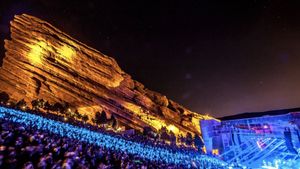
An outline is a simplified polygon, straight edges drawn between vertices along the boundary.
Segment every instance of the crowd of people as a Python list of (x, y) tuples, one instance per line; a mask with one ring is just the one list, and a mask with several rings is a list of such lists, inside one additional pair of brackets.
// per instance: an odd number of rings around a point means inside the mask
[(37, 168), (82, 168), (153, 168), (174, 168), (174, 166), (168, 165), (161, 163), (150, 162), (149, 160), (145, 160), (133, 155), (118, 151), (110, 151), (102, 147), (97, 146), (88, 143), (65, 137), (61, 137), (57, 135), (37, 130), (33, 128), (26, 128), (16, 123), (12, 123), (5, 120), (1, 120), (0, 157), (0, 168), (24, 168), (28, 169)]
[(53, 120), (36, 115), (8, 108), (0, 107), (1, 130), (0, 143), (0, 168), (226, 168), (226, 163), (215, 158), (203, 155), (196, 151), (181, 149), (175, 146), (166, 147), (163, 145), (158, 145), (143, 139), (134, 138), (134, 141), (122, 137), (122, 136), (111, 133), (95, 131), (85, 128)]
[[(0, 92), (0, 105), (2, 106), (20, 110), (39, 115), (48, 118), (60, 121), (64, 121), (77, 126), (88, 128), (92, 130), (104, 132), (111, 132), (113, 129), (113, 134), (120, 133), (122, 130), (126, 132), (125, 125), (119, 125), (118, 121), (112, 113), (108, 119), (106, 111), (96, 112), (94, 117), (90, 117), (86, 115), (82, 115), (76, 108), (71, 106), (65, 102), (58, 102), (50, 104), (48, 101), (41, 99), (31, 100), (31, 106), (23, 99), (16, 102), (9, 100), (9, 95), (4, 92)], [(173, 131), (167, 129), (166, 127), (162, 127), (159, 131), (154, 131), (149, 127), (144, 128), (144, 129), (143, 136), (147, 137), (140, 138), (140, 137), (140, 131), (134, 130), (134, 133), (139, 133), (139, 134), (131, 135), (126, 139), (131, 139), (132, 141), (137, 140), (135, 137), (149, 141), (157, 145), (168, 146), (168, 144), (179, 146), (185, 149), (196, 149), (201, 152), (204, 145), (203, 141), (201, 140), (200, 136), (193, 137), (190, 132), (184, 136), (180, 134), (176, 137)], [(121, 130), (118, 130), (119, 127)]]

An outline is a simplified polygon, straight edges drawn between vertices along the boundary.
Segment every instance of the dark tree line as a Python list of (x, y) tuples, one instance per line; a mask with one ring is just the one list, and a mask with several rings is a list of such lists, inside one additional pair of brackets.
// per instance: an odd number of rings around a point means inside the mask
[(9, 95), (5, 92), (1, 92), (0, 95), (0, 103), (2, 104), (6, 104), (9, 100), (10, 99)]
[[(74, 110), (74, 109), (70, 104), (66, 102), (62, 102), (60, 103), (58, 102), (51, 104), (49, 102), (42, 99), (31, 100), (32, 110), (35, 111), (39, 111), (44, 110), (49, 111), (58, 112), (67, 116), (67, 118), (75, 120), (76, 119), (80, 119), (84, 122), (86, 122), (90, 119), (87, 115), (83, 115), (79, 113), (77, 109)], [(114, 114), (111, 115), (111, 118), (108, 119), (107, 115), (105, 111), (100, 111), (102, 112), (96, 112), (95, 117), (92, 121), (93, 122), (98, 125), (102, 126), (106, 125), (110, 126), (115, 129), (117, 129), (119, 125), (117, 119), (116, 119)], [(15, 103), (14, 102), (10, 102), (10, 98), (8, 94), (5, 92), (1, 92), (0, 95), (0, 104), (19, 109), (24, 110), (29, 110), (29, 108), (25, 100), (23, 99)], [(203, 148), (204, 144), (202, 139), (197, 135), (193, 138), (192, 134), (188, 132), (186, 138), (180, 137), (179, 138), (181, 141), (186, 143), (186, 145), (190, 146), (193, 144), (196, 146), (199, 151)], [(172, 144), (176, 144), (176, 138), (175, 134), (171, 131), (167, 132), (167, 130), (164, 126), (157, 134), (154, 134), (155, 135), (159, 134), (161, 139), (165, 140), (169, 140)], [(143, 134), (148, 136), (149, 135), (153, 134), (153, 132), (150, 128), (149, 131), (145, 128)]]
[(96, 112), (95, 117), (93, 120), (93, 122), (99, 125), (105, 125), (105, 124), (110, 126), (115, 129), (119, 128), (118, 127), (118, 122), (114, 115), (112, 114), (110, 119), (108, 119), (105, 111), (100, 111), (102, 112)]

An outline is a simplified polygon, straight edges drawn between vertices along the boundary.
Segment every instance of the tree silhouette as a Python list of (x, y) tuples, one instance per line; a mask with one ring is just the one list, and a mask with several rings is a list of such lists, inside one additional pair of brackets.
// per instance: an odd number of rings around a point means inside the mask
[(81, 119), (84, 117), (77, 111), (79, 110), (75, 110), (74, 115), (76, 118)]
[(53, 110), (53, 105), (51, 105), (47, 100), (44, 105), (44, 109), (47, 110)]
[(7, 103), (9, 100), (9, 95), (5, 92), (1, 92), (0, 95), (0, 103), (3, 104)]
[(170, 137), (170, 140), (172, 145), (176, 145), (176, 136), (173, 131), (170, 131), (170, 135), (169, 133)]
[(194, 142), (194, 143), (198, 150), (199, 151), (203, 148), (204, 144), (201, 138), (199, 137), (201, 136), (195, 135)]
[(27, 108), (27, 104), (23, 98), (22, 100), (21, 100), (16, 104), (16, 108), (24, 110), (28, 109)]
[(33, 100), (31, 103), (33, 110), (39, 110), (40, 108), (44, 108), (45, 106), (45, 101), (42, 99), (36, 99), (38, 100)]
[(53, 106), (53, 111), (60, 112), (64, 111), (63, 110), (63, 105), (60, 103), (56, 102)]
[(170, 140), (170, 136), (167, 131), (166, 127), (164, 127), (166, 126), (162, 127), (160, 131), (161, 135), (161, 139), (164, 140)]
[(61, 113), (66, 113), (70, 115), (71, 112), (69, 111), (71, 107), (69, 103), (65, 102), (62, 102), (61, 106), (62, 104), (62, 108)]
[(193, 139), (192, 134), (188, 132), (186, 136), (186, 144), (190, 146), (192, 145)]
[(86, 122), (90, 119), (89, 118), (87, 115), (83, 115), (82, 118), (83, 121)]
[(31, 103), (33, 111), (34, 110), (38, 110), (39, 109), (39, 105), (38, 100), (32, 100)]
[(117, 129), (118, 127), (118, 122), (114, 115), (113, 114), (111, 118), (112, 124), (112, 128)]
[(96, 112), (95, 118), (95, 122), (98, 124), (103, 124), (107, 123), (108, 120), (107, 119), (106, 113), (103, 111), (100, 113), (101, 112)]

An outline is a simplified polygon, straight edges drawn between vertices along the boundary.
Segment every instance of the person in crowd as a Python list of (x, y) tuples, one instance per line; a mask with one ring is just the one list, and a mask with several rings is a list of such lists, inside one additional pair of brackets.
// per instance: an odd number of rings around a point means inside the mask
[(225, 168), (224, 163), (217, 159), (202, 155), (195, 148), (189, 147), (181, 147), (176, 145), (176, 136), (173, 140), (173, 144), (168, 144), (158, 139), (152, 139), (147, 136), (138, 133), (129, 136), (120, 134), (110, 131), (85, 123), (81, 123), (75, 120), (69, 119), (66, 121), (63, 117), (55, 115), (38, 113), (33, 111), (29, 113), (22, 112), (17, 110), (10, 110), (0, 107), (0, 168), (23, 168), (27, 169), (36, 168), (48, 169), (99, 168), (124, 168), (128, 169), (143, 168), (165, 168), (169, 169), (176, 168)]
[[(4, 120), (0, 120), (0, 127), (1, 131), (0, 138), (0, 168), (7, 169), (14, 168), (35, 169), (33, 168), (48, 169), (60, 169), (83, 168), (97, 168), (101, 169), (122, 168), (130, 169), (139, 168), (166, 168), (170, 169), (175, 168), (187, 168), (185, 167), (193, 168), (193, 166), (183, 166), (170, 163), (165, 163), (161, 161), (151, 161), (140, 157), (144, 153), (134, 155), (116, 150), (115, 151), (77, 140), (59, 136), (51, 133), (41, 131), (34, 128), (26, 128), (19, 124), (10, 122)], [(203, 166), (211, 166), (211, 164), (202, 163)]]

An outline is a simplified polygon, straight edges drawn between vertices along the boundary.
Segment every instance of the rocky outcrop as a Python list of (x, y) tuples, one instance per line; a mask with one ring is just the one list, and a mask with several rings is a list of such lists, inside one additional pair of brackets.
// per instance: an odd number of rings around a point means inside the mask
[(188, 132), (200, 134), (199, 123), (199, 119), (210, 119), (211, 117), (199, 115), (170, 100), (165, 96), (145, 88), (142, 84), (134, 80), (120, 68), (115, 60), (84, 44), (69, 36), (46, 22), (35, 17), (24, 14), (22, 15), (17, 15), (11, 23), (11, 40), (5, 40), (5, 46), (6, 52), (2, 67), (0, 70), (0, 90), (8, 93), (13, 100), (19, 100), (23, 99), (29, 103), (34, 99), (43, 99), (53, 103), (65, 101), (79, 110), (89, 110), (88, 114), (92, 117), (97, 109), (103, 109), (115, 115), (118, 120), (124, 124), (136, 129), (141, 129), (146, 126), (150, 126), (154, 129), (159, 129), (163, 126), (171, 126), (176, 129), (176, 133), (184, 133)]

